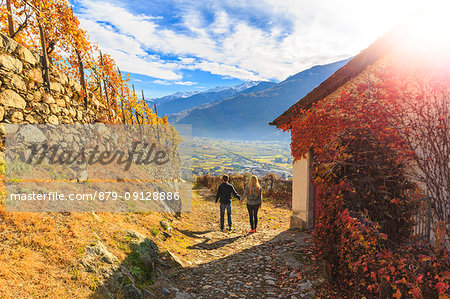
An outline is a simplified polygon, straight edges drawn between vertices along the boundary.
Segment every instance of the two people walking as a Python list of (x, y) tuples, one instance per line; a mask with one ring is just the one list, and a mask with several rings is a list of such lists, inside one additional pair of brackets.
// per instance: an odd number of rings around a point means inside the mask
[[(220, 227), (221, 231), (224, 231), (225, 219), (225, 211), (227, 216), (229, 231), (233, 230), (232, 229), (231, 204), (232, 196), (240, 200), (241, 200), (241, 196), (236, 192), (233, 186), (229, 182), (229, 176), (227, 175), (222, 176), (223, 182), (218, 188), (216, 196), (216, 203), (220, 200)], [(246, 199), (248, 214), (249, 212), (249, 217), (251, 230), (248, 233), (252, 233), (256, 232), (258, 220), (258, 211), (261, 205), (262, 201), (262, 189), (258, 181), (257, 177), (253, 175), (250, 179), (249, 184), (245, 188), (244, 193), (242, 197)]]

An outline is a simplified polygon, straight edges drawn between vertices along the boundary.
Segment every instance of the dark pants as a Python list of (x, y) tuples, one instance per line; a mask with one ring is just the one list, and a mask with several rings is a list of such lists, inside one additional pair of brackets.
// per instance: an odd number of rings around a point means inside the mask
[(258, 217), (257, 216), (260, 205), (251, 205), (247, 204), (248, 214), (249, 212), (250, 225), (252, 230), (257, 228)]
[(220, 228), (223, 229), (224, 229), (224, 222), (225, 210), (226, 210), (228, 218), (228, 225), (230, 229), (232, 226), (231, 209), (231, 204), (222, 204), (221, 202), (220, 207)]

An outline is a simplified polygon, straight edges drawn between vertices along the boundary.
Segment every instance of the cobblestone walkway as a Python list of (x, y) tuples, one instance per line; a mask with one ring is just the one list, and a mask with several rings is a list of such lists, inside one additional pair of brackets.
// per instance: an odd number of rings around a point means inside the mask
[(206, 190), (201, 190), (194, 205), (193, 213), (174, 227), (190, 237), (199, 240), (194, 245), (187, 247), (188, 251), (184, 257), (185, 267), (170, 273), (167, 277), (167, 284), (162, 289), (161, 295), (171, 298), (314, 298), (315, 293), (314, 288), (317, 282), (310, 278), (309, 273), (313, 271), (309, 258), (311, 249), (307, 240), (311, 237), (308, 233), (288, 230), (288, 224), (290, 211), (273, 205), (269, 203), (264, 203), (260, 215), (260, 222), (258, 232), (253, 234), (248, 233), (248, 218), (244, 203), (233, 203), (233, 218), (235, 230), (231, 232), (220, 232), (217, 222), (218, 206), (214, 204), (212, 196)]

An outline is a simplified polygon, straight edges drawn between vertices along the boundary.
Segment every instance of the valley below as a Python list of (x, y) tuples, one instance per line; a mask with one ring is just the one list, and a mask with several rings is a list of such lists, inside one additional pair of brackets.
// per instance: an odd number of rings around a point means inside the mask
[(198, 176), (207, 174), (214, 175), (221, 175), (225, 173), (251, 173), (259, 176), (270, 173), (273, 173), (285, 179), (292, 177), (292, 158), (290, 154), (290, 146), (288, 142), (274, 141), (250, 141), (228, 140), (215, 139), (202, 137), (193, 137), (192, 150), (190, 157), (182, 157), (184, 161), (188, 161), (194, 175)]

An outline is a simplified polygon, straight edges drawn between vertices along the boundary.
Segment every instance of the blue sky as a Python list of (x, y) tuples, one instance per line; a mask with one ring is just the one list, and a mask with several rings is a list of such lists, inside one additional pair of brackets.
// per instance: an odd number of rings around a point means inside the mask
[(233, 85), (250, 80), (263, 80), (280, 81), (289, 76), (318, 64), (325, 64), (353, 56), (365, 48), (395, 25), (408, 14), (422, 5), (422, 1), (390, 0), (371, 1), (343, 0), (338, 1), (310, 0), (138, 0), (71, 0), (74, 10), (81, 22), (81, 26), (89, 32), (91, 41), (98, 43), (100, 49), (114, 57), (122, 71), (131, 73), (131, 80), (138, 90), (143, 89), (147, 97), (158, 97), (181, 91), (205, 90), (217, 86)]

